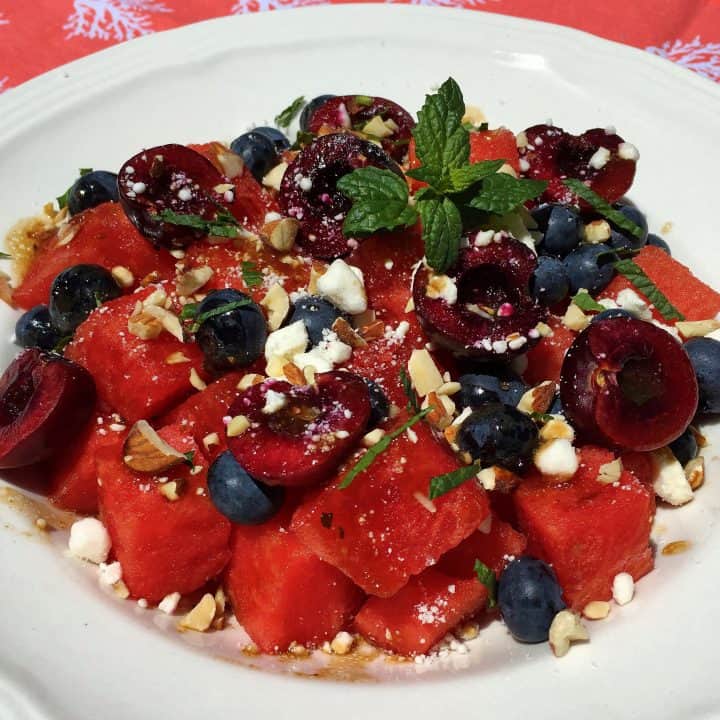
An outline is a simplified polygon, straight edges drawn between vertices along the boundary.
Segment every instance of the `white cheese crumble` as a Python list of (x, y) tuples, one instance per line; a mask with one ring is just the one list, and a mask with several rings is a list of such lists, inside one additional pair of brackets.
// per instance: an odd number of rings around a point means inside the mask
[(619, 605), (626, 605), (633, 599), (635, 586), (633, 578), (628, 572), (622, 572), (615, 576), (613, 580), (612, 591), (614, 601)]
[(601, 170), (609, 161), (611, 157), (611, 152), (606, 148), (600, 147), (592, 156), (588, 162), (589, 166), (596, 170)]
[(104, 563), (108, 558), (111, 546), (111, 540), (107, 530), (99, 519), (88, 517), (75, 522), (71, 527), (68, 547), (71, 554), (80, 559), (97, 564)]
[(271, 415), (281, 410), (287, 406), (287, 396), (284, 394), (270, 389), (266, 392), (265, 399), (265, 403), (262, 409), (263, 414)]
[(432, 299), (443, 299), (448, 305), (453, 305), (457, 302), (458, 294), (458, 289), (455, 281), (447, 275), (432, 275), (428, 283), (426, 289), (426, 296)]
[(98, 579), (101, 586), (112, 586), (119, 582), (122, 578), (122, 568), (119, 562), (116, 561), (108, 564), (101, 562), (98, 568)]
[(569, 477), (575, 474), (578, 468), (579, 464), (578, 458), (574, 447), (568, 439), (560, 438), (543, 443), (534, 455), (534, 463), (537, 468), (542, 474), (547, 475), (565, 476)]
[(664, 448), (651, 452), (656, 471), (656, 478), (653, 484), (654, 491), (661, 499), (674, 506), (683, 505), (693, 499), (693, 492), (685, 474), (683, 467), (668, 448)]
[(319, 293), (330, 300), (341, 310), (354, 315), (367, 311), (367, 299), (362, 272), (357, 268), (349, 265), (340, 259), (336, 259), (329, 267), (326, 273), (317, 279), (317, 289)]
[(651, 320), (653, 316), (649, 306), (632, 288), (627, 288), (620, 291), (617, 296), (617, 305), (631, 314), (635, 317), (642, 320)]
[(622, 142), (618, 147), (618, 155), (621, 159), (635, 161), (636, 163), (639, 159), (639, 152), (637, 148), (632, 144), (627, 142)]
[(273, 332), (268, 335), (265, 347), (265, 357), (268, 362), (272, 359), (277, 357), (282, 358), (289, 359), (294, 355), (305, 350), (309, 342), (309, 338), (305, 324), (301, 319), (289, 325)]

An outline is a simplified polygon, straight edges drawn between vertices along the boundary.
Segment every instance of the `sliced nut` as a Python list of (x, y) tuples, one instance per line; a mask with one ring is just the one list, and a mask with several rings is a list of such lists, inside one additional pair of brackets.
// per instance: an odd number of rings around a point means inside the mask
[(124, 600), (128, 598), (130, 594), (129, 590), (123, 580), (120, 580), (115, 583), (112, 586), (113, 593), (119, 598)]
[(275, 282), (269, 288), (264, 298), (260, 301), (260, 305), (266, 308), (268, 313), (268, 326), (272, 332), (281, 326), (289, 311), (290, 307), (290, 299), (287, 292), (280, 283)]
[(326, 269), (315, 265), (313, 265), (310, 271), (310, 275), (308, 283), (308, 293), (312, 295), (317, 295), (318, 293), (317, 282), (319, 279), (324, 274)]
[(535, 328), (537, 330), (541, 337), (549, 337), (554, 334), (552, 328), (544, 322), (539, 322)]
[(184, 342), (184, 337), (182, 327), (178, 317), (163, 307), (151, 305), (143, 308), (143, 313), (152, 317), (159, 321), (162, 328), (181, 342)]
[(357, 330), (376, 321), (376, 312), (371, 308), (369, 308), (363, 312), (356, 315), (352, 316), (351, 320), (353, 328)]
[(71, 221), (60, 225), (57, 232), (57, 247), (67, 246), (75, 237), (80, 229), (81, 225), (82, 224)]
[(689, 484), (693, 491), (697, 490), (704, 484), (705, 474), (705, 466), (704, 457), (699, 456), (690, 460), (685, 466), (684, 471)]
[(213, 629), (218, 630), (224, 629), (225, 621), (225, 614), (227, 602), (226, 601), (226, 596), (222, 587), (219, 587), (214, 595), (216, 606), (215, 617), (212, 624)]
[(590, 317), (585, 314), (578, 306), (573, 303), (571, 303), (568, 307), (566, 312), (562, 319), (562, 323), (568, 328), (573, 331), (580, 332), (588, 326), (590, 322)]
[(355, 637), (346, 631), (339, 631), (330, 644), (334, 654), (339, 655), (346, 655), (351, 651), (355, 643)]
[(451, 396), (458, 393), (462, 388), (461, 383), (453, 381), (449, 381), (442, 384), (437, 390), (437, 395)]
[(284, 162), (281, 162), (270, 170), (262, 179), (262, 184), (266, 187), (279, 191), (282, 180), (286, 170), (287, 170), (288, 164)]
[(379, 340), (384, 335), (385, 327), (383, 321), (374, 321), (369, 324), (360, 328), (359, 333), (362, 338), (367, 341)]
[(434, 427), (443, 430), (450, 425), (455, 408), (454, 402), (447, 396), (439, 396), (434, 390), (426, 396), (422, 404), (422, 410), (430, 406), (433, 410), (426, 416), (426, 420)]
[(172, 502), (179, 500), (182, 487), (182, 483), (178, 480), (173, 480), (160, 484), (158, 488), (159, 493), (168, 500)]
[(584, 617), (590, 620), (599, 620), (604, 619), (609, 615), (611, 607), (610, 603), (606, 601), (592, 601), (586, 605), (582, 613)]
[(192, 361), (181, 351), (177, 351), (172, 353), (165, 358), (165, 363), (169, 365), (180, 364), (186, 363)]
[(556, 384), (551, 381), (545, 381), (525, 392), (518, 403), (517, 409), (525, 413), (546, 413), (550, 407), (554, 398), (556, 391)]
[(128, 319), (128, 332), (142, 340), (150, 340), (158, 337), (163, 329), (162, 323), (156, 317), (144, 312), (142, 303), (138, 302), (133, 313)]
[(279, 252), (286, 253), (290, 251), (294, 245), (297, 234), (299, 230), (300, 224), (295, 218), (283, 218), (264, 224), (261, 230), (261, 239), (271, 247)]
[(189, 297), (205, 286), (214, 274), (212, 269), (208, 266), (204, 266), (194, 268), (182, 274), (175, 282), (177, 294), (183, 297)]
[(340, 341), (354, 348), (367, 346), (366, 340), (357, 332), (353, 328), (343, 317), (338, 317), (334, 322), (331, 328), (337, 335)]
[(371, 447), (377, 444), (384, 436), (386, 434), (384, 430), (380, 428), (376, 428), (368, 433), (362, 438), (362, 443), (364, 447)]
[(612, 484), (619, 481), (623, 472), (623, 466), (621, 458), (616, 458), (616, 459), (600, 466), (596, 481), (602, 484)]
[(309, 386), (316, 386), (316, 376), (317, 372), (314, 366), (310, 365), (305, 365), (302, 369), (305, 380), (305, 384)]
[(138, 472), (149, 473), (156, 473), (165, 471), (185, 461), (185, 455), (166, 443), (145, 420), (140, 420), (133, 425), (125, 441), (123, 451), (125, 465)]
[(300, 386), (305, 385), (305, 376), (298, 366), (291, 362), (292, 363), (285, 363), (282, 367), (282, 372), (286, 378), (291, 384)]
[(437, 513), (437, 507), (429, 497), (420, 491), (413, 492), (413, 496), (418, 502), (422, 506), (431, 513)]
[(713, 319), (708, 320), (694, 321), (679, 321), (675, 323), (675, 327), (679, 331), (681, 335), (687, 339), (694, 337), (703, 337), (720, 328), (720, 321)]
[(226, 431), (227, 437), (237, 437), (245, 433), (250, 426), (250, 423), (247, 417), (243, 415), (238, 415), (233, 417), (227, 426)]
[(412, 384), (419, 396), (424, 397), (429, 393), (436, 390), (445, 383), (430, 353), (425, 349), (414, 349), (408, 362), (408, 371)]
[(361, 132), (364, 134), (374, 136), (372, 137), (383, 139), (392, 136), (397, 131), (398, 127), (392, 120), (386, 121), (379, 115), (375, 115), (363, 126)]
[(228, 178), (232, 179), (241, 175), (244, 168), (244, 163), (241, 156), (218, 144), (217, 149), (216, 157), (223, 170), (223, 175)]
[(133, 273), (125, 266), (114, 266), (111, 271), (112, 276), (118, 285), (122, 288), (128, 288), (132, 287), (135, 281)]
[(510, 164), (506, 163), (499, 168), (497, 172), (510, 175), (513, 177), (518, 178), (518, 173)]
[(494, 489), (502, 493), (508, 493), (518, 486), (521, 482), (521, 478), (514, 473), (500, 466), (491, 466), (494, 473)]
[(684, 553), (690, 549), (691, 545), (690, 541), (680, 540), (671, 542), (664, 546), (661, 552), (662, 555), (667, 556), (671, 556)]
[(414, 298), (411, 296), (408, 300), (404, 309), (404, 311), (406, 314), (411, 312), (415, 310)]
[(566, 439), (572, 442), (575, 437), (574, 429), (564, 419), (554, 418), (544, 424), (539, 431), (540, 438), (545, 441), (560, 439)]
[(206, 389), (207, 385), (202, 379), (195, 368), (191, 368), (189, 376), (190, 384), (196, 389), (200, 391)]
[(455, 633), (459, 639), (465, 642), (473, 640), (479, 636), (480, 629), (478, 623), (471, 622), (461, 626)]
[(462, 123), (469, 123), (477, 127), (484, 123), (487, 119), (483, 111), (479, 107), (471, 105), (465, 105), (465, 113), (462, 118)]
[(266, 378), (262, 375), (254, 373), (248, 373), (242, 377), (237, 386), (237, 390), (244, 390), (256, 384), (263, 382)]
[(219, 436), (217, 432), (213, 432), (206, 435), (202, 440), (204, 446), (208, 451), (211, 446), (218, 445), (220, 444), (220, 440)]
[(204, 632), (209, 629), (215, 617), (216, 611), (216, 600), (212, 594), (206, 593), (192, 610), (179, 621), (178, 628), (182, 630), (191, 630), (199, 632)]
[(579, 615), (569, 610), (561, 610), (554, 618), (549, 631), (549, 641), (553, 652), (556, 657), (563, 657), (569, 650), (571, 643), (577, 641), (589, 641), (589, 635), (581, 620)]
[(485, 490), (491, 491), (496, 489), (496, 483), (495, 466), (481, 469), (477, 475), (477, 479)]
[(587, 243), (594, 244), (602, 243), (611, 237), (611, 229), (609, 223), (603, 219), (599, 219), (586, 224), (584, 228), (584, 238)]

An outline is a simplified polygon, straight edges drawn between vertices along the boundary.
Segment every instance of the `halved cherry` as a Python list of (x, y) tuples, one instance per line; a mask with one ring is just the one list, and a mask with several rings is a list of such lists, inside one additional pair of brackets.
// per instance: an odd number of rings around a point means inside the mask
[[(315, 110), (309, 121), (309, 130), (316, 134), (324, 130), (365, 132), (377, 136), (380, 131), (383, 149), (395, 160), (400, 161), (406, 154), (415, 122), (409, 113), (397, 103), (384, 98), (359, 95), (344, 95), (329, 99)], [(390, 133), (384, 138), (385, 132)]]
[(207, 235), (207, 231), (163, 220), (161, 214), (167, 210), (177, 214), (198, 216), (205, 221), (217, 221), (219, 213), (231, 211), (234, 198), (231, 181), (224, 177), (206, 157), (182, 145), (168, 144), (147, 149), (130, 158), (121, 168), (118, 177), (119, 199), (128, 217), (141, 233), (156, 244), (174, 247), (181, 247)]
[(229, 447), (238, 461), (252, 477), (271, 485), (297, 486), (310, 484), (327, 477), (354, 448), (359, 437), (365, 432), (371, 409), (367, 386), (361, 377), (347, 372), (330, 372), (317, 375), (315, 386), (298, 386), (272, 379), (248, 388), (239, 396), (230, 409), (230, 416), (245, 415), (251, 426), (241, 435), (229, 439)]
[(573, 193), (562, 183), (563, 179), (574, 178), (587, 181), (591, 189), (611, 203), (621, 198), (631, 188), (636, 168), (636, 159), (633, 147), (610, 129), (591, 129), (580, 135), (573, 135), (556, 126), (543, 124), (530, 127), (524, 131), (528, 143), (519, 149), (521, 164), (527, 167), (523, 174), (530, 178), (546, 180), (550, 183), (540, 200), (546, 202), (573, 203), (577, 200)]
[(506, 359), (525, 352), (538, 342), (540, 336), (535, 326), (545, 318), (545, 312), (529, 293), (528, 284), (537, 263), (535, 254), (526, 246), (505, 233), (494, 234), (490, 233), (473, 233), (469, 236), (470, 246), (460, 250), (458, 261), (445, 276), (437, 276), (426, 266), (420, 265), (413, 279), (413, 295), (415, 308), (423, 326), (432, 340), (457, 354), (486, 359)]
[(37, 349), (28, 349), (19, 355), (10, 365), (0, 379), (0, 469), (23, 467), (45, 460), (58, 450), (67, 446), (83, 428), (93, 411), (96, 395), (94, 382), (90, 374), (82, 367), (57, 355), (43, 353)]
[(593, 323), (577, 337), (568, 350), (563, 363), (560, 382), (561, 403), (573, 425), (590, 440), (630, 450), (647, 451), (665, 446), (683, 433), (696, 413), (698, 402), (698, 387), (693, 367), (683, 347), (666, 331), (650, 323), (631, 318), (614, 318)]
[(358, 246), (358, 239), (348, 238), (343, 234), (343, 222), (352, 202), (337, 189), (337, 181), (345, 175), (359, 168), (371, 166), (392, 171), (402, 177), (402, 172), (394, 161), (380, 148), (374, 144), (350, 134), (337, 133), (319, 137), (301, 151), (285, 172), (280, 188), (278, 201), (283, 214), (298, 219), (301, 224), (297, 240), (313, 257), (329, 259), (345, 256)]

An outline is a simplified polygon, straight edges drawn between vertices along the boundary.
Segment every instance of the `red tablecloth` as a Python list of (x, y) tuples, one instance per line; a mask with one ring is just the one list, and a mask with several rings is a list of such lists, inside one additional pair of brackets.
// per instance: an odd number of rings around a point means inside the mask
[[(295, 6), (337, 2), (341, 0), (0, 0), (0, 92), (54, 67), (113, 44), (141, 35), (223, 15), (283, 9)], [(596, 3), (577, 0), (409, 0), (414, 3), (458, 7), (544, 20), (578, 28), (661, 55), (715, 81), (720, 81), (720, 0), (604, 0)]]

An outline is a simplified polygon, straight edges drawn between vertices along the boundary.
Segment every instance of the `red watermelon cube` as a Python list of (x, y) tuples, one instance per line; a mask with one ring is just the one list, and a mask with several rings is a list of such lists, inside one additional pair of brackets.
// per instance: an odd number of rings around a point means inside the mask
[(396, 594), (387, 598), (369, 597), (355, 619), (355, 627), (366, 638), (379, 647), (403, 655), (409, 656), (426, 653), (463, 620), (484, 609), (488, 598), (487, 588), (476, 579), (464, 579), (453, 577), (431, 567), (412, 579)]
[[(66, 356), (86, 368), (93, 376), (100, 399), (117, 410), (129, 423), (158, 416), (196, 391), (190, 383), (191, 367), (201, 374), (203, 363), (203, 354), (195, 343), (183, 343), (167, 332), (163, 332), (155, 339), (143, 340), (128, 331), (128, 319), (133, 312), (137, 302), (151, 293), (156, 288), (150, 287), (139, 293), (122, 297), (105, 304), (91, 315), (77, 330), (74, 339), (66, 349)], [(183, 353), (190, 361), (168, 365), (167, 358), (177, 352)]]
[(505, 128), (500, 128), (495, 130), (475, 131), (470, 133), (470, 163), (477, 163), (483, 161), (504, 159), (516, 172), (520, 172), (518, 151), (515, 133)]
[(230, 556), (229, 546), (231, 525), (213, 506), (206, 489), (207, 463), (192, 439), (182, 428), (175, 426), (159, 431), (164, 440), (182, 452), (195, 450), (194, 461), (202, 470), (198, 474), (188, 465), (179, 465), (164, 473), (164, 477), (182, 484), (179, 499), (171, 502), (159, 492), (160, 483), (157, 477), (132, 471), (123, 462), (124, 434), (105, 438), (99, 445), (97, 452), (97, 474), (100, 485), (100, 504), (101, 516), (111, 536), (113, 554), (122, 566), (123, 578), (132, 596), (155, 604), (171, 592), (186, 594), (197, 590), (222, 572)]
[(354, 460), (341, 467), (336, 480), (301, 504), (294, 515), (292, 527), (302, 541), (323, 560), (343, 571), (367, 593), (388, 598), (403, 587), (413, 575), (417, 575), (477, 529), (489, 514), (488, 500), (482, 488), (474, 482), (467, 482), (428, 505), (427, 500), (429, 482), (432, 477), (458, 469), (458, 462), (434, 438), (429, 427), (423, 422), (414, 425), (417, 442), (405, 433), (396, 439), (367, 470), (357, 475), (348, 489), (338, 489), (338, 481)]
[(71, 224), (79, 229), (66, 244), (61, 238), (54, 235), (38, 250), (22, 282), (13, 294), (14, 301), (19, 307), (27, 309), (39, 304), (47, 304), (51, 285), (55, 277), (63, 270), (74, 265), (86, 263), (100, 265), (109, 270), (116, 266), (124, 266), (130, 270), (138, 282), (152, 272), (156, 272), (158, 280), (169, 279), (175, 275), (174, 260), (167, 251), (157, 249), (134, 228), (118, 203), (105, 203), (86, 211), (72, 219)]
[(528, 553), (551, 564), (563, 589), (565, 601), (574, 609), (581, 610), (590, 601), (610, 599), (614, 577), (621, 572), (630, 573), (636, 581), (653, 568), (653, 558), (649, 538), (655, 507), (654, 492), (625, 470), (617, 484), (602, 484), (596, 480), (600, 466), (615, 459), (611, 451), (587, 446), (581, 450), (581, 466), (571, 482), (558, 485), (550, 483), (541, 476), (527, 478), (515, 492), (514, 498), (520, 526), (528, 539)]
[(235, 526), (232, 541), (232, 554), (226, 577), (226, 584), (235, 615), (253, 641), (265, 653), (285, 652), (293, 642), (309, 647), (317, 647), (347, 626), (362, 603), (365, 594), (340, 571), (321, 560), (308, 549), (289, 528), (290, 512), (286, 511), (260, 526)]
[(553, 333), (547, 337), (543, 337), (538, 344), (527, 353), (528, 366), (523, 375), (525, 382), (533, 386), (547, 380), (559, 381), (563, 361), (566, 353), (576, 336), (574, 332), (568, 329), (562, 322), (561, 318), (551, 315), (547, 318), (547, 323)]

